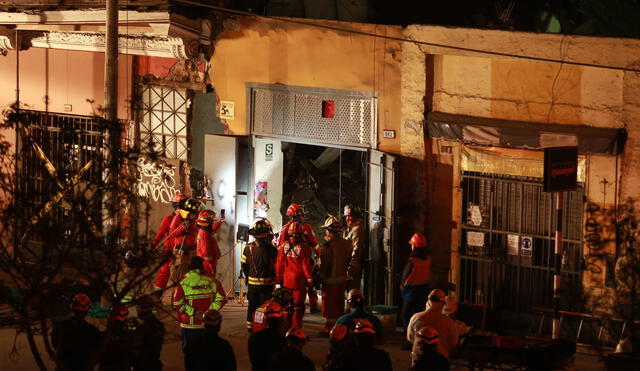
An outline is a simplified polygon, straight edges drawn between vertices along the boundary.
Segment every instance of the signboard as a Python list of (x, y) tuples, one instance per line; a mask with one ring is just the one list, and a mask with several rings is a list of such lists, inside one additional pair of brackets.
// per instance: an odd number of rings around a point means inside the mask
[(265, 146), (265, 161), (273, 161), (273, 143), (267, 143)]
[(544, 150), (544, 181), (543, 188), (544, 192), (552, 192), (571, 191), (576, 189), (577, 185), (577, 168), (578, 158), (577, 147), (551, 147)]
[(475, 246), (480, 247), (484, 246), (484, 240), (485, 234), (482, 232), (467, 231), (467, 245), (470, 246)]
[(520, 251), (520, 255), (524, 257), (532, 257), (533, 249), (533, 237), (527, 236), (522, 236), (521, 241)]
[(219, 117), (223, 119), (228, 119), (233, 120), (234, 118), (234, 102), (226, 101), (221, 101), (220, 104), (220, 112)]
[(508, 247), (507, 251), (509, 255), (518, 255), (519, 251), (520, 237), (519, 235), (515, 235), (509, 234), (507, 239), (508, 245)]
[(482, 224), (482, 220), (483, 220), (481, 211), (479, 205), (475, 205), (471, 204), (468, 211), (469, 213), (469, 219), (470, 223), (474, 226), (479, 226)]

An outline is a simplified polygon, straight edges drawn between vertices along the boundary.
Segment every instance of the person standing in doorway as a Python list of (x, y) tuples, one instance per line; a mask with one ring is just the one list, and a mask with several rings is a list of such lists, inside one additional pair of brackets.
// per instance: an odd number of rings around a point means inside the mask
[(347, 273), (352, 254), (352, 246), (348, 241), (341, 237), (341, 233), (343, 229), (337, 218), (330, 216), (326, 220), (322, 228), (325, 230), (325, 237), (326, 242), (320, 247), (319, 256), (319, 279), (322, 284), (322, 312), (325, 322), (321, 335), (328, 337), (331, 330), (336, 321), (344, 313), (344, 294), (346, 287), (348, 278)]
[(351, 204), (349, 204), (344, 207), (344, 213), (347, 229), (344, 234), (344, 238), (350, 242), (353, 247), (351, 259), (348, 272), (349, 280), (347, 284), (347, 289), (360, 289), (363, 272), (366, 260), (368, 257), (368, 251), (365, 239), (365, 233), (363, 225), (362, 225), (360, 209)]
[(247, 312), (246, 325), (248, 330), (251, 331), (255, 310), (261, 305), (271, 298), (275, 285), (275, 268), (278, 252), (277, 248), (271, 243), (273, 236), (272, 227), (268, 220), (262, 219), (255, 222), (253, 227), (247, 232), (255, 238), (256, 240), (246, 245), (241, 257), (241, 265), (243, 273), (248, 280), (248, 291), (247, 295), (249, 303)]

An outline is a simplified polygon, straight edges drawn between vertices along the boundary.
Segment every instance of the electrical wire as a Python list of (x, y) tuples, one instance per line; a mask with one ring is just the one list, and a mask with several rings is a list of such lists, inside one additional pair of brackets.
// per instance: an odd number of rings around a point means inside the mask
[(570, 61), (564, 61), (557, 59), (514, 54), (502, 52), (449, 45), (386, 35), (381, 35), (364, 31), (316, 23), (289, 18), (269, 16), (230, 9), (213, 5), (199, 3), (187, 0), (173, 0), (178, 3), (211, 9), (223, 13), (261, 18), (313, 27), (365, 36), (385, 39), (395, 41), (412, 43), (416, 44), (475, 53), (506, 57), (511, 58), (525, 59), (534, 61), (554, 63), (560, 63), (585, 67), (599, 68), (631, 72), (640, 72), (640, 69), (625, 67)]

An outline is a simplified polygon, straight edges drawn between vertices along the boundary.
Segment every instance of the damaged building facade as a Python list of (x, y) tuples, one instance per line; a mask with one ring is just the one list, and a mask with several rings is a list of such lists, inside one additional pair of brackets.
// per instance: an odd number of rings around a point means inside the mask
[[(217, 213), (224, 213), (228, 226), (219, 233), (224, 257), (219, 279), (229, 288), (237, 274), (244, 229), (257, 217), (266, 217), (278, 228), (287, 221), (283, 211), (290, 202), (303, 202), (311, 223), (318, 225), (326, 214), (340, 214), (345, 203), (354, 203), (364, 211), (370, 245), (368, 295), (374, 303), (399, 304), (399, 277), (409, 252), (407, 241), (413, 232), (426, 232), (433, 255), (433, 286), (454, 287), (461, 301), (516, 313), (529, 313), (535, 307), (550, 308), (552, 297), (553, 206), (550, 195), (542, 192), (543, 147), (577, 145), (579, 149), (579, 189), (565, 196), (565, 309), (611, 316), (616, 294), (615, 262), (625, 254), (616, 244), (614, 219), (608, 211), (639, 195), (634, 183), (639, 179), (637, 129), (634, 120), (640, 105), (636, 56), (640, 42), (631, 40), (420, 26), (399, 27), (345, 22), (232, 16), (187, 8), (172, 8), (171, 1), (160, 1), (165, 8), (121, 10), (120, 18), (119, 116), (129, 127), (131, 140), (153, 140), (161, 147), (175, 177), (166, 190), (148, 189), (158, 197), (157, 221), (169, 210), (167, 195), (180, 190), (209, 196)], [(102, 100), (103, 47), (100, 11), (63, 10), (47, 13), (46, 21), (28, 12), (2, 12), (0, 41), (7, 53), (0, 60), (2, 81), (13, 85), (19, 69), (21, 100), (24, 107), (54, 117), (96, 117)], [(13, 91), (0, 91), (2, 108), (16, 101)], [(21, 51), (17, 65), (16, 29)]]

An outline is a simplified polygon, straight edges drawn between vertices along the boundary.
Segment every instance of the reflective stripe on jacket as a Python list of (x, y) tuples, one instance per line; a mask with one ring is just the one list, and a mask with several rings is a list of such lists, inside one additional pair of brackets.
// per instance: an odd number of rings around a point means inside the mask
[(201, 316), (209, 309), (220, 310), (224, 304), (225, 298), (220, 294), (215, 280), (205, 275), (198, 270), (192, 270), (187, 273), (176, 288), (173, 298), (173, 306), (177, 313), (180, 327), (185, 328), (205, 328)]
[(250, 243), (245, 247), (241, 257), (241, 263), (242, 269), (250, 285), (275, 285), (275, 268), (278, 251), (277, 248), (267, 241), (259, 239), (260, 240)]

